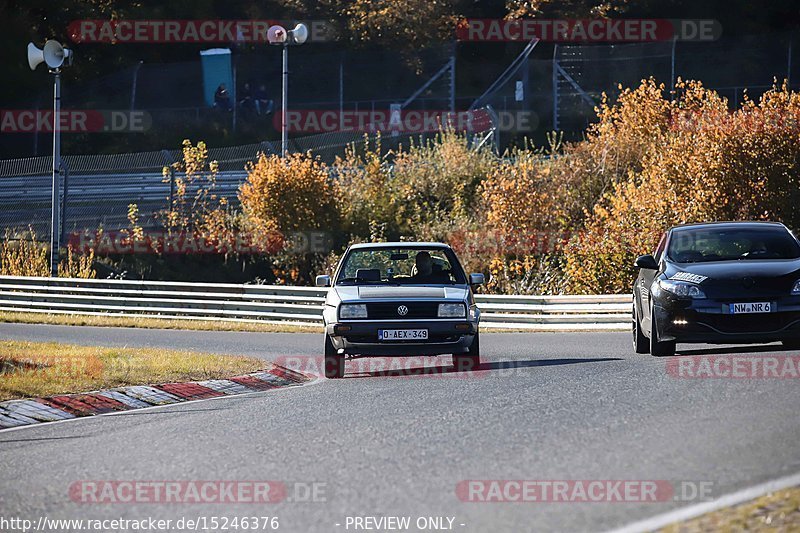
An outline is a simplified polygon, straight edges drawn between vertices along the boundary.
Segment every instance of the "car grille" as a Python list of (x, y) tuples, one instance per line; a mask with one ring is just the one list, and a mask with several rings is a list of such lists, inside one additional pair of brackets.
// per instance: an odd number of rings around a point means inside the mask
[(746, 276), (738, 279), (727, 279), (709, 280), (703, 283), (703, 290), (709, 298), (716, 298), (733, 303), (741, 301), (753, 301), (763, 298), (778, 298), (785, 295), (789, 291), (791, 284), (785, 278), (773, 277)]
[(346, 335), (347, 340), (352, 343), (372, 343), (395, 344), (420, 344), (433, 343), (456, 342), (461, 338), (461, 334), (430, 334), (428, 339), (424, 340), (419, 339), (391, 341), (379, 341), (377, 334), (373, 334), (369, 335)]
[[(397, 302), (377, 302), (367, 303), (367, 316), (371, 319), (418, 319), (437, 318), (439, 302), (419, 302), (421, 301), (405, 302), (399, 301)], [(404, 315), (400, 314), (397, 309), (402, 306), (405, 306), (409, 311)]]
[[(738, 334), (743, 333), (768, 333), (782, 330), (794, 322), (800, 320), (800, 313), (793, 312), (785, 313), (776, 313), (754, 314), (739, 315), (717, 314), (702, 314), (699, 318), (699, 322), (704, 323), (713, 328), (724, 333)], [(790, 329), (800, 328), (799, 323)]]

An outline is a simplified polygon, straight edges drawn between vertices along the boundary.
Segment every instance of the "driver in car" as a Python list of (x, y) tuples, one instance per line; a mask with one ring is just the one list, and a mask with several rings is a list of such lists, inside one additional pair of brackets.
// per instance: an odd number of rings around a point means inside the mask
[(415, 271), (412, 277), (419, 282), (428, 282), (431, 280), (433, 272), (433, 263), (430, 254), (426, 251), (420, 251), (415, 258)]
[(442, 271), (440, 265), (435, 265), (431, 255), (426, 251), (420, 251), (415, 258), (415, 271), (411, 278), (419, 283), (444, 283), (449, 281), (449, 277), (446, 273)]

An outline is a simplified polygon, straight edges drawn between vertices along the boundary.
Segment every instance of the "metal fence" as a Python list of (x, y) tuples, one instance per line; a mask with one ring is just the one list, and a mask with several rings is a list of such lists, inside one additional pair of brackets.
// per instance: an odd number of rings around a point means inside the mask
[[(369, 108), (379, 99), (401, 103), (419, 86), (420, 80), (432, 75), (452, 57), (453, 45), (448, 43), (419, 50), (415, 62), (404, 62), (393, 49), (361, 49), (353, 51), (313, 46), (293, 47), (290, 54), (290, 98), (293, 107), (304, 108), (338, 109), (340, 105), (349, 110)], [(195, 60), (169, 63), (140, 63), (92, 80), (76, 80), (64, 84), (64, 107), (145, 110), (190, 108), (209, 109), (203, 97), (203, 75), (199, 55)], [(238, 100), (243, 86), (247, 82), (255, 90), (263, 85), (267, 95), (277, 103), (281, 94), (281, 57), (279, 49), (270, 47), (244, 51), (234, 50), (232, 57), (232, 69), (236, 84), (229, 88), (234, 99)], [(425, 103), (432, 109), (447, 109), (451, 95), (449, 85), (443, 82), (427, 90)], [(49, 93), (43, 92), (38, 99), (43, 102), (48, 101)]]
[[(169, 207), (175, 174), (164, 177), (163, 169), (182, 159), (180, 150), (157, 151), (108, 155), (67, 155), (62, 157), (64, 171), (61, 177), (60, 216), (63, 243), (69, 232), (102, 228), (113, 230), (128, 227), (128, 205), (136, 204), (140, 214), (139, 224), (145, 227), (156, 226), (154, 214)], [(42, 238), (50, 238), (52, 156), (9, 160), (0, 160), (0, 230), (26, 230), (30, 227)], [(259, 153), (276, 154), (280, 152), (280, 142), (265, 141), (260, 143), (209, 149), (208, 160), (220, 163), (214, 193), (236, 202), (238, 188), (247, 176), (245, 169), (246, 164), (257, 159)], [(352, 131), (342, 131), (288, 139), (288, 152), (310, 152), (328, 163), (344, 153), (347, 146), (362, 148), (368, 143), (374, 143), (376, 136)], [(382, 135), (381, 146), (385, 150), (408, 145), (431, 135), (399, 133)], [(480, 131), (470, 133), (475, 146), (494, 138), (493, 115), (488, 111), (481, 114), (486, 119), (475, 125)], [(192, 197), (200, 183), (188, 183), (186, 197)]]
[[(243, 284), (184, 283), (172, 282), (52, 278), (0, 276), (0, 311), (173, 319), (226, 321), (313, 326), (321, 324), (322, 306), (328, 289), (320, 288)], [(549, 296), (476, 295), (476, 301), (482, 312), (483, 328), (541, 331), (586, 330), (617, 330), (630, 328), (631, 295)]]
[(481, 97), (480, 105), (491, 105), (498, 113), (527, 111), (535, 116), (533, 131), (513, 131), (502, 133), (501, 145), (523, 137), (541, 138), (545, 132), (554, 130), (563, 131), (571, 138), (579, 138), (587, 126), (596, 120), (595, 106), (601, 102), (603, 92), (613, 103), (622, 88), (638, 86), (641, 80), (653, 77), (670, 92), (676, 79), (698, 80), (727, 99), (732, 108), (739, 106), (746, 90), (749, 97), (755, 99), (771, 87), (774, 79), (780, 82), (787, 78), (792, 89), (800, 89), (800, 62), (796, 58), (800, 45), (800, 33), (792, 32), (722, 38), (711, 42), (692, 42), (670, 41), (624, 44), (582, 44), (558, 45), (539, 43), (529, 57), (514, 63), (502, 81)]

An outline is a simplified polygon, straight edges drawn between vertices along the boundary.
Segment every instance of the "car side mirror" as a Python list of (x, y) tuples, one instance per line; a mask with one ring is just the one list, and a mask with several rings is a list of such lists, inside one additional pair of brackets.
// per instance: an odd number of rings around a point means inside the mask
[(331, 277), (328, 275), (318, 275), (315, 279), (315, 283), (317, 287), (329, 287), (331, 284)]
[(646, 254), (648, 255), (642, 255), (637, 258), (635, 262), (635, 266), (642, 269), (651, 270), (658, 270), (658, 264), (655, 259), (652, 255)]
[(473, 273), (469, 275), (469, 281), (470, 285), (481, 285), (485, 283), (485, 277), (483, 273)]

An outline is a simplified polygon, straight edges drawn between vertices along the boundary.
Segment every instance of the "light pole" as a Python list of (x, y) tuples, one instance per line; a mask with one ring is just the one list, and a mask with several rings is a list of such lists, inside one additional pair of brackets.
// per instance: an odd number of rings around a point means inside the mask
[(304, 24), (298, 23), (295, 28), (291, 30), (287, 30), (281, 26), (272, 26), (268, 32), (268, 40), (270, 44), (282, 46), (282, 93), (281, 116), (281, 156), (285, 159), (287, 152), (287, 122), (288, 100), (288, 47), (292, 45), (300, 45), (306, 42), (308, 35), (308, 27)]
[(29, 43), (27, 51), (29, 66), (33, 71), (40, 63), (45, 63), (54, 77), (54, 98), (52, 122), (53, 128), (52, 192), (51, 200), (50, 273), (52, 277), (56, 277), (58, 273), (60, 239), (59, 200), (59, 181), (61, 169), (60, 146), (60, 131), (61, 83), (60, 77), (62, 65), (71, 65), (72, 59), (72, 51), (65, 48), (58, 42), (54, 40), (48, 40), (42, 49), (37, 48), (34, 43)]

